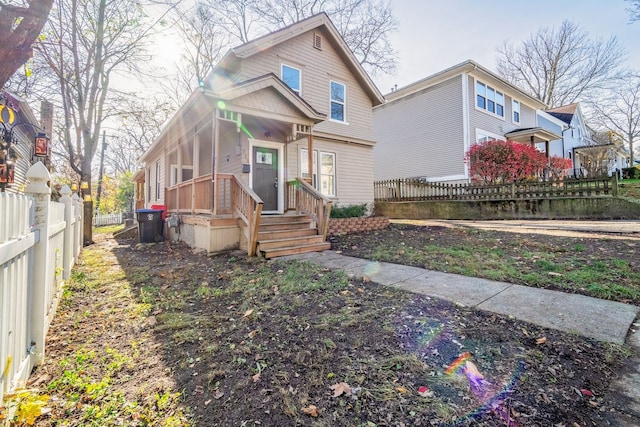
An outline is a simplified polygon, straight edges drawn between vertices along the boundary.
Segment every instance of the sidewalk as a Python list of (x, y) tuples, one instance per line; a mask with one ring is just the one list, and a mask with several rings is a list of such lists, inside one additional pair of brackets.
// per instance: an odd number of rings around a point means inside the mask
[(433, 226), (456, 227), (477, 228), (487, 230), (506, 231), (524, 233), (529, 233), (533, 232), (541, 234), (560, 235), (574, 237), (621, 238), (632, 240), (640, 240), (640, 220), (518, 220), (446, 220), (442, 219), (420, 220), (401, 220), (395, 219), (390, 222), (405, 224), (410, 224), (426, 226)]
[(332, 269), (342, 269), (349, 275), (360, 277), (366, 276), (370, 280), (384, 285), (393, 286), (409, 291), (440, 298), (461, 305), (509, 316), (541, 326), (617, 344), (624, 344), (628, 333), (640, 309), (636, 306), (584, 296), (452, 274), (433, 271), (415, 267), (366, 260), (342, 255), (333, 251), (318, 252), (290, 256), (284, 258), (309, 261)]

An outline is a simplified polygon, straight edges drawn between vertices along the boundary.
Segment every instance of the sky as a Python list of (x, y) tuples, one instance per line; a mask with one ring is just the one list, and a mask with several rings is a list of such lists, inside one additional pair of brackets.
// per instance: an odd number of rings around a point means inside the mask
[(372, 77), (381, 92), (386, 95), (396, 84), (399, 88), (466, 60), (471, 59), (496, 73), (496, 48), (506, 40), (516, 45), (543, 27), (559, 27), (563, 20), (567, 19), (577, 24), (593, 38), (607, 39), (614, 35), (627, 52), (626, 67), (640, 70), (640, 20), (629, 25), (628, 3), (623, 0), (463, 0), (391, 0), (392, 8), (399, 23), (397, 31), (391, 35), (391, 41), (398, 54), (398, 67), (395, 76), (376, 76)]

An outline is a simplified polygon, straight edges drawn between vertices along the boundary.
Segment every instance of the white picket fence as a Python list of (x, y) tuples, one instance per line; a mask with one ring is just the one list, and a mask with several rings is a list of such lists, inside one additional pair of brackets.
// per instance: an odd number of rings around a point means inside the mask
[(42, 362), (45, 354), (45, 339), (48, 328), (55, 313), (64, 281), (69, 278), (71, 270), (82, 247), (83, 208), (80, 198), (76, 195), (72, 196), (68, 187), (63, 187), (61, 202), (51, 202), (51, 190), (46, 184), (50, 179), (49, 172), (42, 163), (35, 163), (26, 174), (30, 182), (23, 194), (0, 193), (0, 403), (4, 394), (24, 386), (33, 367)]
[(123, 216), (122, 211), (118, 213), (104, 214), (95, 215), (93, 219), (93, 227), (111, 225), (123, 224)]

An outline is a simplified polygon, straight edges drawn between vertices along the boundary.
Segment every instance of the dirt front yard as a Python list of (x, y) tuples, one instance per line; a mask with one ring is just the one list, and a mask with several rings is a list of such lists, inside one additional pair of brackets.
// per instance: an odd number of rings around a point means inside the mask
[[(31, 395), (50, 394), (35, 424), (42, 426), (170, 425), (217, 426), (556, 426), (615, 426), (614, 417), (625, 410), (625, 402), (609, 388), (612, 381), (622, 374), (630, 349), (545, 329), (497, 315), (472, 310), (300, 262), (249, 259), (239, 252), (209, 257), (176, 243), (138, 245), (133, 239), (116, 241), (108, 237), (85, 249), (49, 333), (46, 363), (37, 369), (30, 385)], [(365, 241), (347, 238), (333, 243), (350, 254), (368, 256)], [(397, 229), (385, 237), (411, 244)], [(382, 242), (380, 233), (374, 246), (395, 243)]]

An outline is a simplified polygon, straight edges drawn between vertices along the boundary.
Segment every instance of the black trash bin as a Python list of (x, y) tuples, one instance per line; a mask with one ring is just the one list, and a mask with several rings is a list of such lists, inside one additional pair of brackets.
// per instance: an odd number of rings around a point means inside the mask
[(138, 209), (136, 212), (139, 229), (139, 237), (141, 243), (151, 243), (164, 241), (164, 223), (162, 219), (162, 210), (146, 209)]

